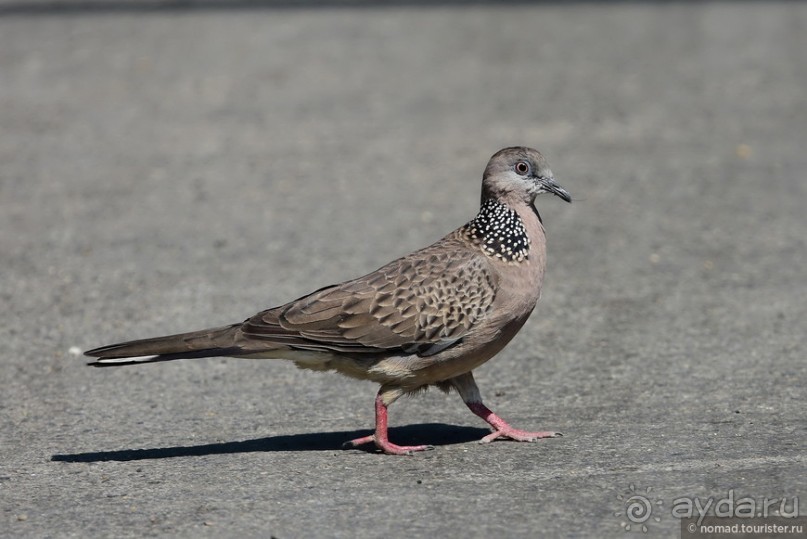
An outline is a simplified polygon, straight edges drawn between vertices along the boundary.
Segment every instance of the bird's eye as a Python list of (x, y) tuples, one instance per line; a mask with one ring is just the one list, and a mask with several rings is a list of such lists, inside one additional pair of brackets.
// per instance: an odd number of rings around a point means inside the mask
[(516, 163), (515, 167), (515, 171), (520, 175), (526, 175), (529, 171), (529, 165), (524, 161), (520, 161)]

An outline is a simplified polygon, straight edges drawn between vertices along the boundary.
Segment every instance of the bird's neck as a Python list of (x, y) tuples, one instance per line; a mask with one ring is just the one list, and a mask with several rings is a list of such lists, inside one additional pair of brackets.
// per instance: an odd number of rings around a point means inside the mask
[[(517, 263), (523, 262), (529, 259), (531, 242), (530, 235), (520, 212), (516, 209), (495, 199), (491, 198), (483, 201), (477, 216), (463, 227), (462, 231), (470, 241), (479, 246), (486, 255), (508, 262)], [(527, 220), (531, 218), (541, 220), (530, 204), (529, 211), (533, 215), (524, 215)]]

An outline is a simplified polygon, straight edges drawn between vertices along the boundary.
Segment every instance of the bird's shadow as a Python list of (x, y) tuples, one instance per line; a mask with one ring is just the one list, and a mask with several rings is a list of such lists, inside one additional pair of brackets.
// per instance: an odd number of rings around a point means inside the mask
[[(129, 461), (224, 454), (231, 454), (257, 452), (270, 452), (329, 451), (341, 449), (343, 442), (371, 434), (370, 430), (362, 431), (342, 431), (273, 436), (248, 440), (197, 445), (104, 451), (52, 455), (51, 460), (60, 462), (81, 463), (109, 461)], [(438, 423), (425, 424), (397, 427), (389, 429), (390, 439), (399, 445), (411, 445), (426, 444), (437, 446), (466, 443), (480, 439), (490, 431), (475, 427), (449, 425)], [(366, 451), (376, 451), (371, 443), (359, 448)]]

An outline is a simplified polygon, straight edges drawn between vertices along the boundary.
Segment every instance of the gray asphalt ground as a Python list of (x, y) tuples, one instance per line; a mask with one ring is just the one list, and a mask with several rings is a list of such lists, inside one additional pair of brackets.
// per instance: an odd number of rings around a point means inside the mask
[[(807, 316), (807, 5), (798, 3), (616, 3), (360, 6), (317, 4), (294, 6), (202, 4), (76, 4), (0, 4), (0, 340), (0, 537), (631, 537), (678, 537), (677, 501), (748, 497), (807, 502), (805, 320)], [(78, 352), (101, 344), (234, 322), (327, 284), (363, 274), (437, 238), (474, 217), (483, 165), (495, 150), (518, 143), (543, 150), (559, 182), (576, 196), (572, 206), (547, 196), (537, 200), (549, 233), (549, 265), (544, 295), (533, 318), (508, 348), (476, 375), (490, 407), (520, 428), (561, 430), (566, 436), (533, 444), (475, 444), (487, 431), (456, 396), (433, 391), (393, 405), (391, 438), (400, 443), (433, 443), (437, 450), (407, 458), (340, 449), (340, 444), (372, 428), (374, 385), (274, 362), (208, 358), (122, 369), (90, 369)], [(626, 514), (632, 494), (652, 502), (651, 518), (631, 522)]]

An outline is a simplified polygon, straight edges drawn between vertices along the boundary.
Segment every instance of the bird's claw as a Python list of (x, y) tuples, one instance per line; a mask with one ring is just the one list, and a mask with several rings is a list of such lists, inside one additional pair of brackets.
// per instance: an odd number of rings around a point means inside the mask
[(354, 448), (371, 443), (375, 444), (375, 446), (385, 454), (394, 455), (411, 455), (416, 452), (428, 451), (436, 449), (431, 445), (402, 446), (389, 442), (389, 440), (380, 440), (374, 435), (370, 435), (345, 442), (342, 446), (343, 449), (347, 449)]
[(484, 437), (478, 442), (482, 444), (489, 443), (499, 438), (508, 439), (521, 442), (534, 442), (540, 439), (559, 437), (563, 436), (563, 434), (559, 432), (546, 431), (530, 432), (512, 428), (506, 429), (499, 429)]

